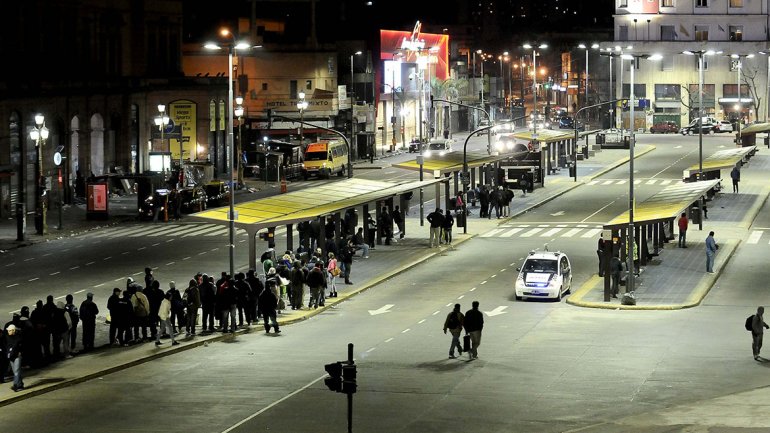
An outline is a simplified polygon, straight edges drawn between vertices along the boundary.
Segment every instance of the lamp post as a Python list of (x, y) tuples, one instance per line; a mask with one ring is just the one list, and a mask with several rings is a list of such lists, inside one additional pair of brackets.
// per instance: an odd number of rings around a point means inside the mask
[[(355, 122), (354, 109), (355, 105), (354, 88), (355, 83), (354, 68), (354, 56), (358, 56), (362, 54), (361, 50), (356, 52), (350, 55), (350, 61), (351, 83), (350, 93), (351, 107), (351, 133), (350, 142), (353, 143), (355, 142)], [(351, 159), (349, 154), (349, 160)]]
[(45, 179), (43, 175), (43, 155), (42, 148), (49, 136), (49, 131), (45, 124), (45, 118), (41, 113), (34, 116), (36, 126), (30, 130), (30, 137), (35, 143), (37, 154), (37, 166), (36, 199), (35, 226), (37, 234), (42, 235), (47, 234), (47, 213), (46, 188)]
[(742, 67), (742, 58), (753, 58), (755, 54), (731, 54), (730, 57), (736, 61), (737, 79), (737, 101), (735, 108), (738, 113), (737, 125), (737, 129), (736, 144), (740, 146), (741, 144), (742, 146), (741, 131), (743, 113), (742, 110), (741, 89)]
[[(234, 243), (235, 227), (234, 222), (237, 217), (234, 210), (235, 182), (237, 182), (237, 165), (233, 153), (234, 106), (233, 101), (233, 83), (232, 79), (233, 61), (233, 57), (236, 50), (243, 50), (251, 48), (250, 44), (243, 42), (235, 42), (235, 36), (227, 29), (222, 29), (219, 34), (230, 41), (226, 46), (228, 50), (228, 67), (227, 71), (228, 91), (228, 130), (226, 148), (227, 159), (230, 170), (230, 194), (228, 219), (229, 223), (229, 267), (230, 275), (234, 276), (234, 251), (235, 247)], [(219, 50), (223, 47), (214, 43), (207, 43), (203, 47), (213, 50)]]
[(238, 185), (243, 185), (243, 170), (242, 157), (243, 153), (242, 140), (242, 130), (243, 118), (245, 111), (243, 104), (244, 101), (242, 95), (235, 98), (236, 107), (234, 109), (234, 116), (238, 118), (238, 141), (236, 154), (234, 158), (236, 160), (237, 168), (237, 179)]
[(711, 56), (718, 53), (712, 50), (699, 50), (697, 51), (684, 51), (683, 53), (687, 55), (698, 55), (698, 61), (699, 79), (698, 88), (698, 114), (699, 122), (698, 120), (699, 132), (699, 160), (698, 181), (702, 180), (703, 170), (703, 132), (702, 128), (703, 110), (703, 94), (704, 72), (704, 56)]
[(523, 49), (532, 50), (532, 62), (534, 74), (533, 75), (533, 111), (535, 114), (533, 121), (533, 129), (532, 136), (533, 140), (537, 139), (537, 71), (537, 65), (536, 61), (537, 53), (537, 49), (546, 49), (549, 45), (542, 43), (536, 46), (527, 43), (523, 45)]
[[(585, 50), (585, 80), (584, 97), (584, 101), (583, 106), (586, 107), (589, 105), (588, 92), (589, 82), (589, 46), (585, 44), (581, 43), (578, 47)], [(600, 44), (593, 43), (590, 47), (592, 49), (598, 49)]]
[(305, 100), (306, 94), (303, 92), (298, 93), (299, 99), (296, 105), (298, 110), (299, 110), (301, 123), (300, 124), (300, 148), (302, 148), (304, 139), (304, 126), (302, 123), (304, 110), (308, 108), (308, 102)]

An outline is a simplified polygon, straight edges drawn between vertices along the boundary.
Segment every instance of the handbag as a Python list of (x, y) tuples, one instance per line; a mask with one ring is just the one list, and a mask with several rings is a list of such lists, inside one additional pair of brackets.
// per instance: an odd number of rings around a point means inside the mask
[(336, 267), (331, 270), (331, 272), (332, 276), (336, 277), (340, 275), (341, 273), (340, 268), (338, 267)]
[(463, 337), (463, 351), (468, 352), (471, 350), (471, 336), (468, 334)]

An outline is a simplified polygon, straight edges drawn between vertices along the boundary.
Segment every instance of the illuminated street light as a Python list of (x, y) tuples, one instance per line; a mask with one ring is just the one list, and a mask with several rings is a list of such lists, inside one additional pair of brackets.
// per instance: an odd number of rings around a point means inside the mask
[(47, 201), (45, 196), (47, 195), (45, 179), (43, 175), (43, 169), (42, 148), (49, 136), (49, 131), (45, 124), (45, 118), (41, 113), (34, 116), (36, 126), (30, 130), (30, 137), (35, 143), (37, 154), (37, 161), (38, 167), (37, 171), (36, 194), (36, 200), (35, 223), (37, 234), (42, 235), (47, 234)]

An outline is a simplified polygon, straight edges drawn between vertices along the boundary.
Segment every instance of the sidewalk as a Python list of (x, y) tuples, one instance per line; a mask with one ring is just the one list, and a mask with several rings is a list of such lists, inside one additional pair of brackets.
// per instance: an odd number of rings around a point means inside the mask
[[(24, 371), (25, 390), (17, 393), (10, 390), (10, 385), (0, 386), (0, 407), (34, 396), (79, 383), (185, 350), (218, 341), (265, 336), (260, 325), (238, 331), (235, 335), (227, 334), (199, 335), (193, 338), (179, 338), (180, 345), (172, 347), (167, 339), (159, 348), (150, 342), (125, 348), (102, 346), (95, 351), (53, 364), (41, 369)], [(373, 288), (390, 277), (440, 254), (450, 254), (464, 242), (481, 233), (485, 233), (508, 220), (479, 218), (478, 213), (470, 218), (468, 234), (463, 235), (461, 227), (455, 227), (453, 246), (428, 249), (428, 225), (420, 227), (418, 215), (414, 212), (405, 220), (407, 237), (390, 245), (377, 245), (375, 250), (370, 252), (370, 259), (356, 258), (352, 268), (351, 278), (353, 285), (338, 284), (339, 297), (327, 299), (324, 307), (313, 310), (304, 309), (299, 311), (285, 310), (279, 317), (279, 324), (284, 326), (311, 318), (364, 291)], [(547, 177), (545, 187), (537, 189), (524, 198), (517, 195), (512, 204), (511, 216), (516, 216), (553, 199), (581, 185), (606, 171), (625, 163), (628, 159), (623, 151), (604, 151), (579, 166), (579, 182), (573, 182), (563, 169), (561, 174)], [(85, 210), (73, 206), (65, 214), (64, 225), (71, 227), (72, 232), (96, 229), (104, 226), (117, 224), (120, 220), (108, 223), (85, 221)], [(14, 244), (15, 226), (13, 222), (3, 222), (0, 226), (0, 244)], [(106, 342), (108, 330), (105, 317), (101, 316), (97, 319), (96, 342)], [(52, 234), (45, 238), (33, 236), (29, 243), (55, 239), (64, 233), (58, 234), (52, 228)], [(653, 146), (640, 146), (639, 155), (654, 150)], [(78, 341), (83, 328), (78, 329)], [(292, 332), (290, 327), (283, 332)]]

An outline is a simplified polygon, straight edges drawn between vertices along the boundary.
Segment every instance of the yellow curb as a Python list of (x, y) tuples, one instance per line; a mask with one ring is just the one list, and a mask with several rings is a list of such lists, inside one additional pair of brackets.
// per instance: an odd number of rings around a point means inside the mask
[[(726, 257), (724, 261), (717, 268), (716, 273), (708, 275), (700, 280), (698, 284), (688, 297), (685, 303), (679, 304), (635, 305), (626, 305), (601, 302), (587, 301), (582, 300), (583, 296), (593, 290), (597, 289), (597, 284), (603, 281), (603, 278), (594, 275), (585, 282), (580, 288), (567, 298), (566, 303), (580, 307), (619, 310), (677, 310), (695, 307), (699, 305), (708, 293), (728, 263), (740, 243), (740, 239), (735, 243), (729, 241), (724, 244)], [(603, 286), (599, 288), (603, 291)]]

